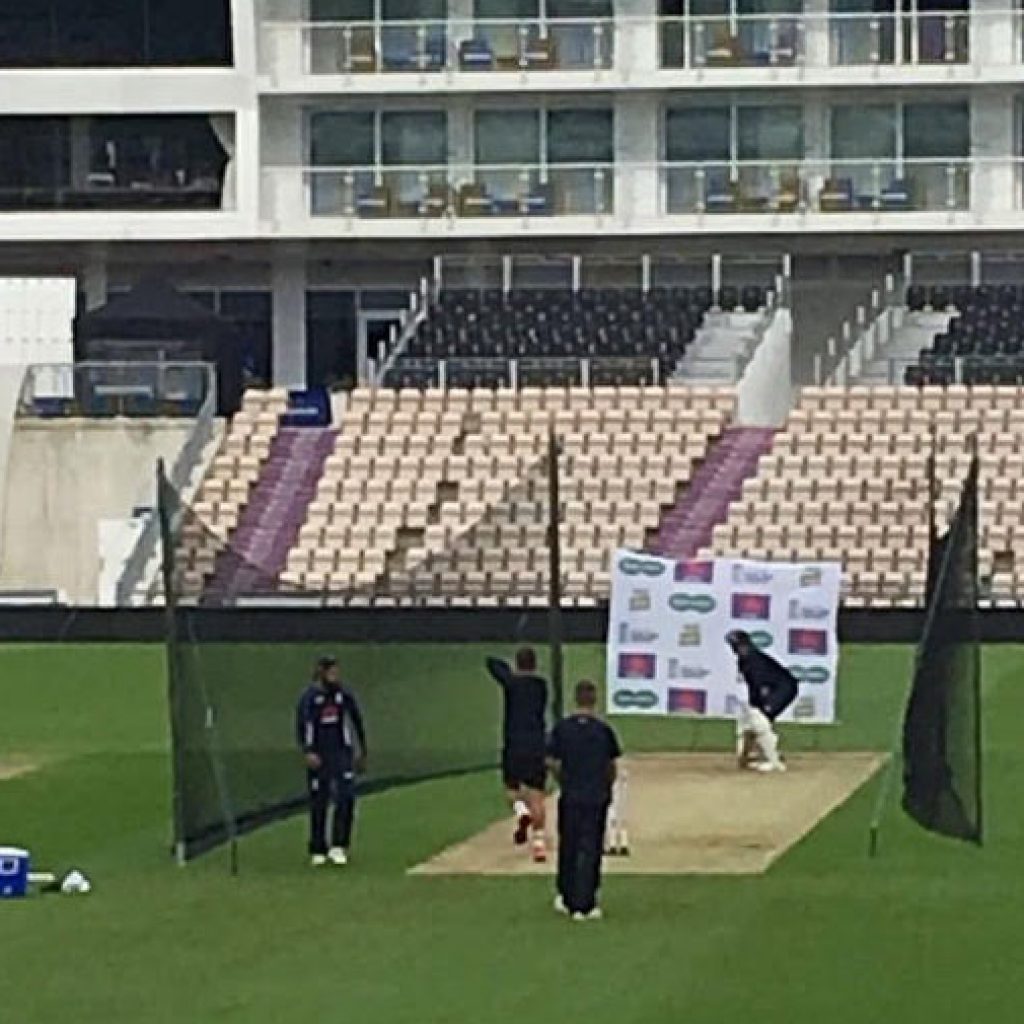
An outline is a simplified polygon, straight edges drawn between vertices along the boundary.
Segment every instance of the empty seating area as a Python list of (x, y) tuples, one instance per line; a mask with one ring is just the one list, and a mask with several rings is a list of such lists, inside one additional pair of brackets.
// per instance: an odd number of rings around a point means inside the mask
[(732, 418), (736, 396), (729, 388), (623, 386), (586, 388), (524, 388), (520, 390), (365, 390), (354, 392), (297, 545), (290, 554), (285, 582), (353, 602), (398, 602), (545, 603), (548, 586), (548, 447), (551, 428), (560, 436), (562, 581), (567, 600), (586, 604), (608, 596), (608, 556), (616, 546), (642, 547), (712, 441)]
[(280, 417), (287, 409), (287, 393), (282, 389), (267, 391), (246, 391), (241, 408), (231, 421), (220, 447), (191, 504), (196, 518), (182, 523), (179, 553), (179, 585), (184, 596), (200, 595), (213, 574), (218, 552), (222, 550), (238, 523), (243, 508), (269, 454), (272, 442), (278, 430)]
[[(669, 379), (710, 309), (760, 309), (767, 299), (763, 287), (750, 286), (743, 288), (722, 288), (717, 295), (709, 287), (580, 289), (450, 290), (442, 292), (388, 376), (391, 386), (422, 387), (438, 383), (438, 362), (445, 362), (445, 383), (451, 387), (501, 386), (510, 383), (510, 360), (515, 359), (519, 385), (598, 385), (657, 384)], [(583, 380), (581, 363), (585, 358), (590, 380)]]
[(1015, 387), (951, 386), (944, 388), (855, 387), (851, 388), (807, 388), (753, 478), (746, 480), (742, 498), (731, 507), (727, 521), (715, 528), (711, 553), (786, 560), (826, 559), (843, 561), (847, 604), (877, 606), (913, 606), (922, 603), (927, 562), (929, 506), (928, 458), (934, 447), (936, 459), (936, 520), (941, 529), (955, 508), (970, 461), (973, 436), (977, 436), (981, 467), (981, 576), (991, 599), (1011, 598), (1024, 587), (1024, 562), (1015, 565), (1013, 551), (1024, 539), (1024, 488), (1018, 484), (1024, 467), (1024, 391)]
[(960, 383), (967, 384), (1024, 384), (1024, 287), (1010, 284), (994, 286), (910, 286), (907, 293), (908, 308), (913, 312), (928, 310), (939, 312), (955, 310), (945, 331), (936, 335), (932, 344), (920, 352), (918, 362), (906, 369), (904, 379), (907, 384), (915, 385)]

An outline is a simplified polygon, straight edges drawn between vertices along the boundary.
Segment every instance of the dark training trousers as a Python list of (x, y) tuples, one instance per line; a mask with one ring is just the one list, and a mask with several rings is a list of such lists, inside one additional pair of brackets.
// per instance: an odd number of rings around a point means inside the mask
[(330, 832), (331, 836), (330, 847), (348, 848), (351, 841), (355, 807), (355, 780), (353, 772), (323, 768), (308, 772), (308, 791), (310, 807), (310, 829), (309, 852), (313, 854), (326, 854), (328, 850), (328, 809), (333, 804), (334, 811)]
[(591, 804), (569, 803), (561, 798), (558, 809), (558, 827), (559, 839), (557, 889), (570, 913), (589, 913), (597, 905), (597, 894), (601, 881), (601, 864), (608, 809), (608, 804)]

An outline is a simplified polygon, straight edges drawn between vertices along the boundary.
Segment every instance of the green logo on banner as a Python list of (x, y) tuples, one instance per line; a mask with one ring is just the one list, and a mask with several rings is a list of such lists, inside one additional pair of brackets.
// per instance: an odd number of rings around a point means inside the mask
[(752, 644), (760, 650), (764, 650), (769, 648), (774, 644), (774, 639), (772, 635), (765, 631), (754, 631), (749, 634)]
[(695, 594), (677, 593), (670, 597), (668, 603), (671, 608), (679, 612), (694, 611), (704, 615), (716, 609), (716, 600), (708, 594)]
[(652, 691), (646, 690), (617, 690), (613, 695), (613, 702), (616, 707), (627, 709), (631, 708), (647, 710), (655, 707), (659, 701), (658, 695)]
[(656, 577), (662, 575), (666, 570), (666, 565), (661, 562), (636, 558), (628, 557), (622, 559), (619, 564), (620, 571), (627, 575), (642, 575), (650, 577)]
[(830, 671), (823, 666), (809, 666), (798, 665), (787, 667), (798, 682), (812, 684), (820, 684), (828, 682), (831, 677)]

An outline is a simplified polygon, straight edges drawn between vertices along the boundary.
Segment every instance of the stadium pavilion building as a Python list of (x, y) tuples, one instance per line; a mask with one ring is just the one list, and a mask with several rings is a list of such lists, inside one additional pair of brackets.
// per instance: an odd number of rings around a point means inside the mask
[(837, 283), (878, 281), (881, 269), (901, 250), (998, 248), (1024, 225), (1021, 179), (1022, 10), (1006, 0), (622, 0), (0, 0), (0, 274), (75, 274), (85, 308), (96, 307), (150, 268), (244, 328), (249, 370), (257, 379), (292, 385), (355, 377), (441, 255), (479, 287), (580, 279), (580, 272), (603, 284), (601, 261), (617, 257), (654, 283), (674, 259), (793, 255), (795, 278), (831, 277), (819, 313), (837, 310)]

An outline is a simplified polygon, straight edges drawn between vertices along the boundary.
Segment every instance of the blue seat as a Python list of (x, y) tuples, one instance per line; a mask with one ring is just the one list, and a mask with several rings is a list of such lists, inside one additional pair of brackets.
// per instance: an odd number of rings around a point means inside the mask
[(882, 208), (888, 210), (906, 210), (911, 208), (911, 198), (909, 188), (905, 179), (897, 178), (890, 182), (886, 187), (881, 190), (880, 199)]
[(478, 70), (493, 70), (495, 63), (495, 54), (486, 40), (478, 38), (473, 38), (460, 43), (459, 54), (460, 65), (463, 70), (473, 71)]

